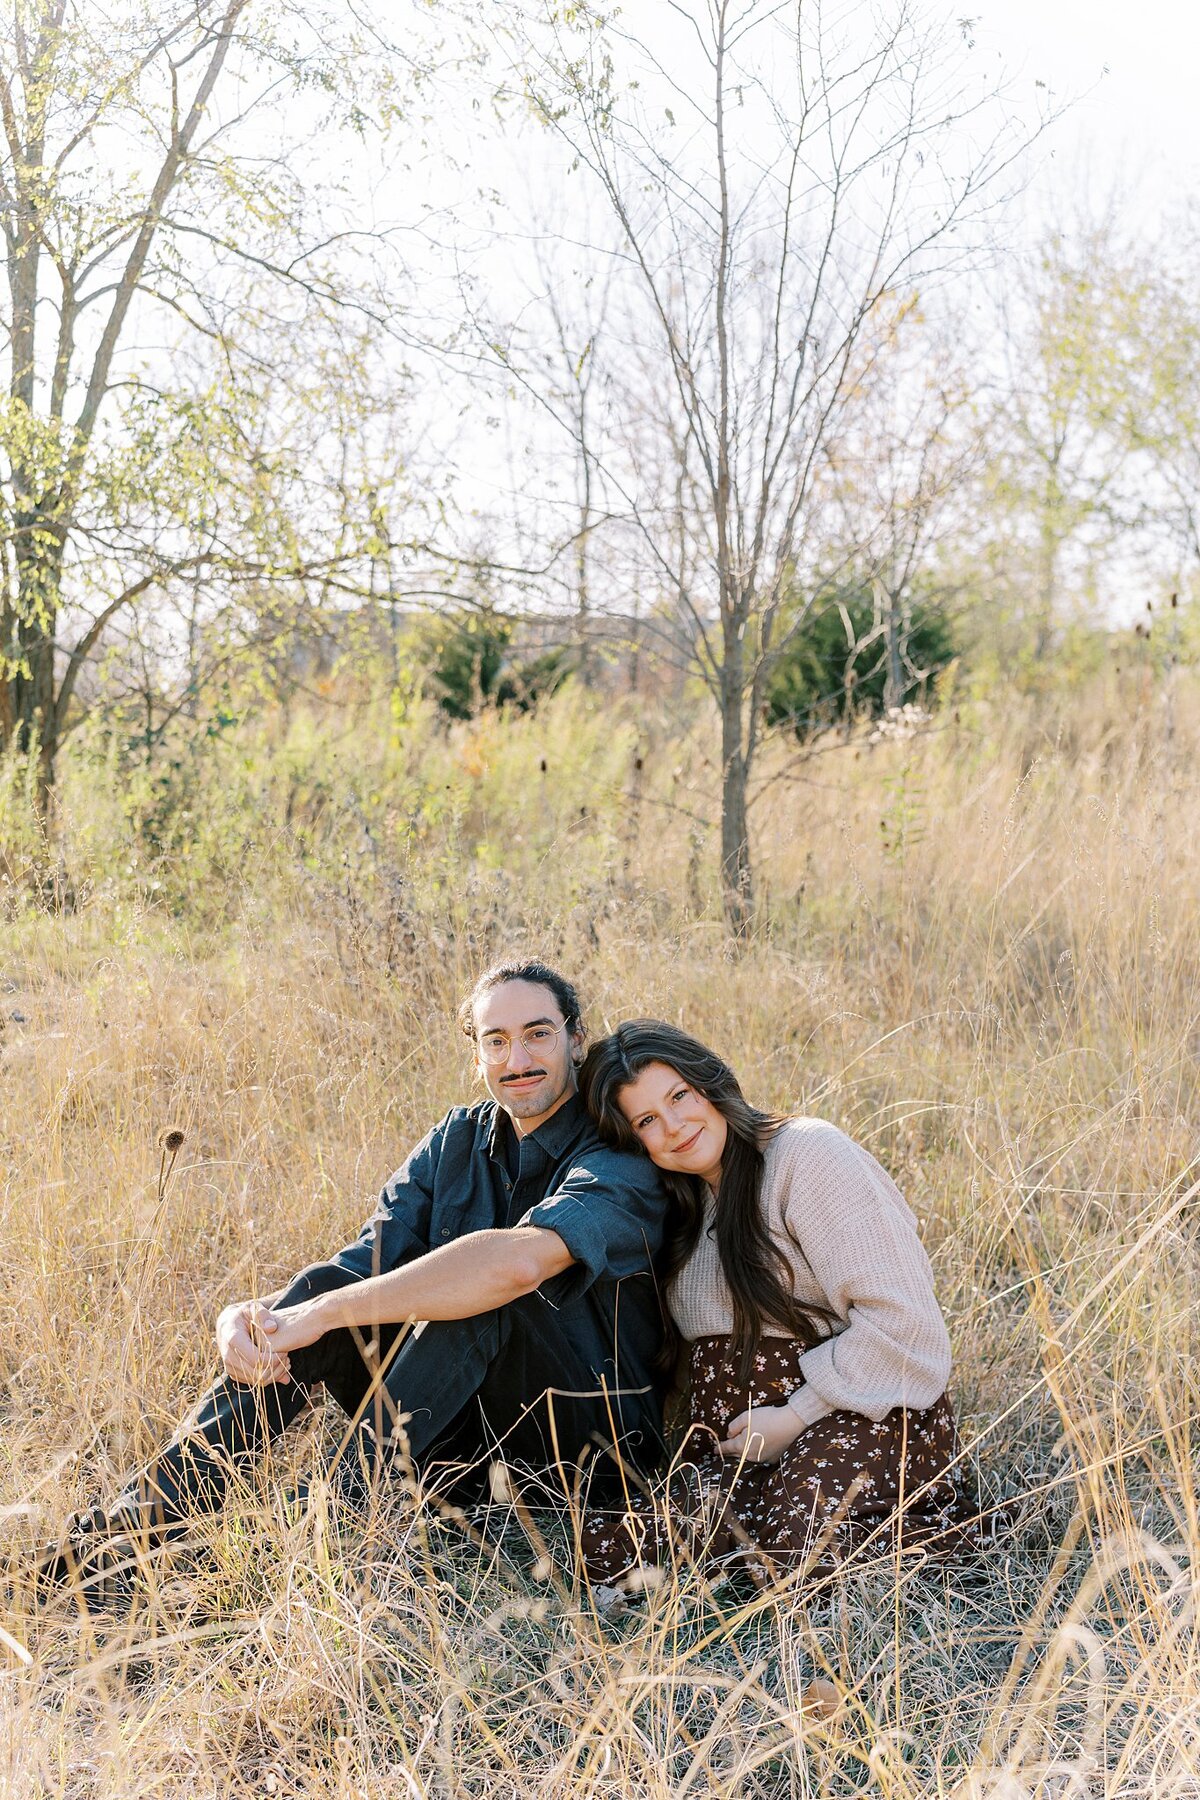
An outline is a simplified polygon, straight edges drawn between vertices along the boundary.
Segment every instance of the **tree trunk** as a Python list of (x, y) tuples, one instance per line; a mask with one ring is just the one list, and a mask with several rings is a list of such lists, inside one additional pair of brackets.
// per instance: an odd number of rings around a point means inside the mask
[(902, 706), (905, 687), (902, 660), (902, 643), (901, 610), (897, 597), (889, 590), (884, 591), (884, 619), (886, 658), (884, 704), (886, 712), (897, 710)]
[(587, 441), (588, 426), (585, 389), (580, 396), (579, 417), (581, 472), (581, 484), (576, 560), (578, 660), (577, 671), (580, 681), (585, 685), (590, 683), (592, 668), (590, 637), (590, 600), (589, 539), (592, 526), (592, 470)]
[(1062, 490), (1057, 477), (1057, 453), (1051, 473), (1047, 480), (1043, 496), (1038, 552), (1038, 607), (1035, 632), (1034, 655), (1038, 662), (1044, 661), (1052, 645), (1057, 602), (1059, 552), (1063, 499)]
[(753, 918), (753, 888), (747, 812), (747, 788), (748, 766), (743, 733), (743, 701), (740, 646), (727, 646), (726, 662), (722, 674), (721, 886), (724, 916), (735, 938), (747, 935)]
[(0, 645), (0, 677), (6, 690), (0, 702), (0, 749), (37, 755), (36, 797), (40, 818), (47, 819), (56, 748), (54, 644), (57, 623), (62, 542), (53, 505), (47, 507), (47, 479), (40, 462), (36, 416), (36, 338), (39, 315), (39, 275), (42, 252), (40, 214), (47, 201), (47, 175), (44, 168), (47, 104), (55, 52), (53, 18), (45, 4), (30, 11), (22, 67), (25, 114), (18, 120), (5, 82), (5, 132), (12, 161), (11, 190), (6, 178), (4, 219), (11, 318), (11, 369), (9, 387), (13, 441), (11, 456), (12, 525), (14, 582), (4, 602), (4, 640)]
[(17, 587), (16, 606), (7, 610), (11, 643), (0, 646), (6, 661), (0, 680), (5, 690), (0, 705), (0, 753), (11, 748), (26, 756), (37, 753), (37, 770), (35, 792), (39, 819), (48, 822), (58, 744), (58, 719), (56, 703), (55, 654), (61, 558), (61, 533), (52, 509), (48, 520), (46, 506), (33, 502), (22, 508), (15, 518)]
[(0, 743), (0, 753), (10, 748), (25, 756), (36, 754), (35, 800), (39, 819), (48, 824), (58, 745), (53, 698), (54, 642), (51, 627), (39, 621), (28, 624), (23, 622), (18, 629), (18, 646), (26, 668), (9, 680), (13, 728), (7, 742)]
[(747, 820), (745, 761), (739, 752), (725, 763), (722, 786), (721, 865), (723, 910), (731, 932), (737, 937), (744, 937), (748, 932), (753, 918), (753, 890)]
[(1057, 567), (1057, 539), (1054, 527), (1048, 520), (1041, 527), (1039, 556), (1038, 609), (1035, 628), (1034, 655), (1036, 661), (1042, 662), (1048, 654), (1052, 643), (1054, 614), (1056, 609)]

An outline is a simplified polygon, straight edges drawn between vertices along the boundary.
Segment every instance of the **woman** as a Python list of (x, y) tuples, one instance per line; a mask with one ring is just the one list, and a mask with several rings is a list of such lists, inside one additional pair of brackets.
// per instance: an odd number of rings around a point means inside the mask
[(948, 1467), (956, 1458), (955, 1426), (945, 1390), (950, 1367), (949, 1343), (913, 1215), (889, 1176), (868, 1152), (826, 1121), (769, 1114), (747, 1103), (731, 1067), (690, 1035), (665, 1022), (635, 1019), (591, 1047), (580, 1073), (581, 1092), (604, 1137), (623, 1147), (641, 1147), (662, 1171), (674, 1206), (665, 1285), (671, 1316), (690, 1353), (690, 1428), (664, 1508), (638, 1496), (622, 1516), (594, 1514), (585, 1523), (584, 1551), (592, 1577), (606, 1582), (671, 1555), (671, 1536), (689, 1557), (718, 1558), (754, 1547), (748, 1565), (759, 1576), (819, 1565), (873, 1534), (882, 1520), (892, 1519), (900, 1542), (962, 1543), (964, 1506)]

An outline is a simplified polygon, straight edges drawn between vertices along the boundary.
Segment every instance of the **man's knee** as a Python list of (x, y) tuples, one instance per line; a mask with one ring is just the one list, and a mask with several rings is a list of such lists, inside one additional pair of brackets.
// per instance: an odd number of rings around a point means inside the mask
[(335, 1263), (315, 1263), (297, 1273), (291, 1280), (276, 1303), (277, 1310), (292, 1307), (317, 1296), (356, 1283), (361, 1277)]

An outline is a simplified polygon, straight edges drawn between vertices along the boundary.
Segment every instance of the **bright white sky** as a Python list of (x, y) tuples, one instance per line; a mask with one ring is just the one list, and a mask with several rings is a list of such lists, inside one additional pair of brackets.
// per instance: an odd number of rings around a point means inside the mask
[[(1005, 77), (1014, 110), (1030, 124), (1052, 104), (1070, 106), (1033, 151), (1035, 174), (1008, 219), (1004, 234), (1015, 247), (1024, 229), (1033, 237), (1052, 219), (1071, 212), (1077, 220), (1102, 213), (1113, 199), (1124, 225), (1140, 224), (1149, 238), (1169, 228), (1167, 212), (1189, 194), (1200, 200), (1200, 126), (1195, 87), (1200, 61), (1200, 5), (1190, 0), (919, 0), (920, 10), (937, 19), (949, 15), (974, 42), (973, 68)], [(421, 286), (428, 295), (446, 278), (437, 209), (464, 202), (469, 214), (477, 185), (492, 181), (505, 190), (528, 156), (494, 137), (485, 115), (467, 113), (450, 143), (462, 166), (453, 168), (436, 136), (423, 155), (400, 157), (405, 172), (397, 190), (385, 183), (385, 195), (399, 199), (399, 213), (420, 217), (419, 194), (432, 209), (425, 242), (430, 266)], [(478, 430), (478, 406), (465, 405), (446, 414), (454, 421), (453, 458), (462, 470), (472, 464), (467, 489), (503, 503), (491, 482), (507, 482), (521, 454), (493, 431)], [(655, 7), (654, 49), (673, 67), (668, 38), (678, 28), (680, 56), (688, 54), (691, 35), (660, 6)], [(510, 197), (520, 211), (540, 185), (536, 160)], [(624, 0), (624, 17), (638, 30), (652, 27), (642, 0)], [(509, 273), (503, 261), (492, 273), (489, 291), (500, 301)], [(523, 415), (521, 426), (533, 445), (538, 427)], [(455, 303), (449, 291), (436, 304), (443, 316)], [(513, 218), (514, 248), (521, 240)], [(868, 17), (872, 0), (860, 0)], [(530, 486), (520, 489), (528, 507)]]
[[(936, 19), (948, 16), (975, 40), (974, 71), (1006, 74), (1015, 110), (1028, 121), (1046, 111), (1045, 100), (1074, 103), (1034, 150), (1040, 168), (1004, 230), (1020, 239), (1022, 211), (1031, 234), (1065, 209), (1100, 212), (1108, 198), (1120, 198), (1122, 218), (1140, 221), (1150, 236), (1163, 228), (1166, 209), (1189, 193), (1200, 201), (1200, 126), (1194, 89), (1200, 62), (1200, 4), (1195, 0), (918, 0), (919, 9)], [(364, 179), (347, 198), (379, 223), (403, 223), (410, 228), (397, 239), (397, 257), (417, 275), (417, 295), (434, 321), (456, 317), (458, 289), (447, 240), (457, 237), (459, 266), (481, 277), (487, 273), (488, 208), (477, 199), (480, 185), (505, 187), (514, 171), (533, 161), (512, 201), (527, 208), (538, 186), (537, 160), (513, 151), (489, 121), (487, 110), (474, 111), (464, 75), (462, 94), (439, 94), (426, 130), (414, 137), (399, 132), (381, 159), (361, 150)], [(464, 492), (477, 496), (484, 511), (508, 506), (507, 488), (516, 473), (523, 506), (529, 506), (533, 475), (526, 482), (523, 455), (531, 457), (541, 437), (534, 413), (513, 409), (522, 443), (509, 441), (510, 427), (440, 369), (424, 462), (459, 469)], [(414, 0), (375, 0), (379, 17), (391, 24), (414, 18), (437, 35), (443, 19)], [(440, 212), (458, 207), (481, 224), (477, 234), (447, 231)], [(625, 17), (635, 26), (646, 23), (645, 0), (624, 0)], [(890, 13), (892, 0), (838, 0), (869, 17), (875, 5)], [(490, 289), (501, 317), (509, 271), (502, 266)], [(511, 255), (513, 282), (521, 278), (520, 255)], [(491, 225), (503, 229), (503, 199)], [(671, 16), (660, 0), (654, 16)], [(579, 234), (588, 237), (587, 220), (579, 219)], [(681, 46), (691, 40), (680, 22)], [(513, 253), (523, 248), (514, 230)]]
[(1054, 134), (1054, 152), (1042, 179), (1067, 189), (1086, 171), (1097, 198), (1115, 184), (1130, 189), (1154, 213), (1187, 191), (1200, 191), (1200, 111), (1197, 107), (1196, 82), (1200, 59), (1200, 10), (1192, 0), (964, 0), (963, 15), (974, 18), (978, 44), (994, 51), (1018, 77), (1018, 86), (1042, 78), (1058, 97), (1079, 96), (1076, 105)]

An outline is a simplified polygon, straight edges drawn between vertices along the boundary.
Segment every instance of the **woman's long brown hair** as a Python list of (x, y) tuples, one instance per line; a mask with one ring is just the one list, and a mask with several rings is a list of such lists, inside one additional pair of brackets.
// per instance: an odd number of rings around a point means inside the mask
[[(837, 1315), (817, 1305), (801, 1306), (793, 1293), (787, 1259), (768, 1231), (761, 1202), (765, 1147), (785, 1119), (747, 1103), (733, 1069), (713, 1051), (676, 1026), (654, 1019), (637, 1019), (623, 1023), (589, 1049), (579, 1073), (580, 1092), (603, 1137), (620, 1148), (645, 1152), (619, 1105), (619, 1095), (649, 1064), (665, 1064), (721, 1113), (728, 1127), (715, 1213), (717, 1251), (733, 1304), (732, 1354), (737, 1363), (739, 1381), (748, 1383), (765, 1324), (774, 1324), (810, 1347), (826, 1336)], [(680, 1270), (696, 1243), (705, 1214), (701, 1178), (667, 1170), (661, 1171), (670, 1201), (664, 1272), (668, 1282)], [(673, 1336), (668, 1350), (673, 1354), (679, 1341)]]

